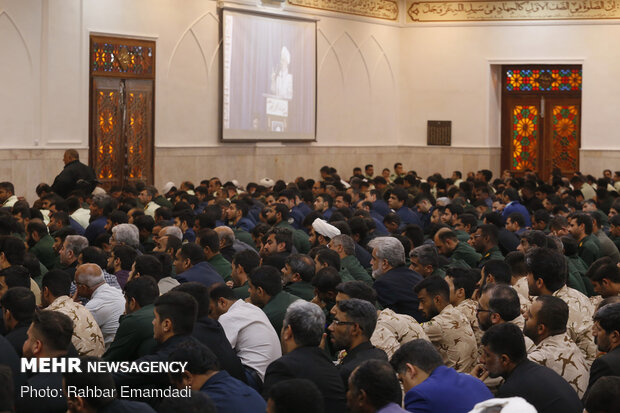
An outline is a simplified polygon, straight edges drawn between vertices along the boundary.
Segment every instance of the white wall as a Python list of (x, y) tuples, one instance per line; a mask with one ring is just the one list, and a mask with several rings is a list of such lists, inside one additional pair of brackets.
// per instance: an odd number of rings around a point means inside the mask
[[(412, 163), (404, 166), (425, 174), (475, 166), (499, 168), (495, 151), (484, 151), (477, 148), (499, 148), (499, 118), (497, 85), (493, 85), (491, 66), (495, 64), (563, 62), (580, 63), (584, 66), (582, 133), (582, 148), (589, 149), (620, 150), (620, 140), (617, 136), (620, 87), (617, 77), (620, 51), (613, 40), (620, 37), (620, 26), (609, 22), (590, 24), (555, 24), (403, 25), (330, 13), (305, 14), (319, 19), (317, 26), (318, 101), (316, 142), (301, 144), (222, 144), (219, 140), (219, 14), (214, 0), (0, 0), (0, 122), (1, 180), (13, 180), (20, 193), (33, 197), (35, 185), (42, 181), (50, 182), (63, 165), (59, 156), (63, 148), (74, 147), (85, 153), (88, 146), (89, 37), (90, 33), (148, 38), (157, 41), (155, 137), (157, 186), (170, 179), (200, 179), (217, 174), (244, 182), (266, 175), (276, 177), (286, 169), (286, 179), (300, 175), (317, 176), (316, 166), (330, 163), (340, 167), (346, 176), (352, 167), (374, 161), (379, 168), (403, 159)], [(426, 120), (452, 120), (453, 148), (415, 148), (426, 144)], [(229, 156), (232, 151), (241, 158), (232, 166), (221, 160), (216, 168), (206, 161), (207, 157)], [(182, 164), (185, 156), (194, 155), (191, 165)], [(32, 148), (27, 154), (10, 149)], [(291, 153), (299, 154), (291, 164)]]

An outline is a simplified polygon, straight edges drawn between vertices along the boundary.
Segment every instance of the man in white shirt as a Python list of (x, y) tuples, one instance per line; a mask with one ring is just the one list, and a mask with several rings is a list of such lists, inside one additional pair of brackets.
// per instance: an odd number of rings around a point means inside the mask
[(75, 279), (78, 295), (90, 299), (85, 306), (92, 314), (102, 332), (106, 349), (107, 349), (114, 339), (117, 330), (119, 325), (119, 318), (123, 314), (125, 307), (125, 299), (121, 290), (113, 287), (106, 283), (103, 272), (100, 266), (96, 264), (83, 264), (78, 267), (75, 274)]
[(18, 200), (14, 193), (14, 185), (10, 182), (0, 182), (0, 207), (12, 207)]
[(282, 356), (280, 341), (277, 334), (268, 318), (260, 308), (242, 300), (238, 300), (232, 289), (221, 284), (210, 291), (210, 317), (219, 321), (223, 328), (228, 339), (235, 350), (246, 370), (246, 375), (252, 383), (253, 370), (263, 384), (265, 372), (269, 364)]

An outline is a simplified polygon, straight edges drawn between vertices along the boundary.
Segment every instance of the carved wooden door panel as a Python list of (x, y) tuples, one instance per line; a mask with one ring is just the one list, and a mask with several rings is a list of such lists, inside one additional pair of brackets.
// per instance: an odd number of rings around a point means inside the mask
[(153, 180), (154, 138), (154, 64), (155, 42), (118, 38), (91, 36), (90, 142), (89, 155), (90, 164), (94, 169), (98, 179), (106, 189), (142, 181), (152, 184)]
[(581, 106), (582, 70), (580, 66), (561, 66), (557, 67), (540, 65), (538, 66), (518, 66), (504, 67), (502, 110), (502, 149), (501, 160), (502, 170), (509, 170), (518, 177), (528, 171), (536, 172), (543, 179), (547, 179), (555, 168), (559, 169), (565, 177), (579, 170), (580, 127)]

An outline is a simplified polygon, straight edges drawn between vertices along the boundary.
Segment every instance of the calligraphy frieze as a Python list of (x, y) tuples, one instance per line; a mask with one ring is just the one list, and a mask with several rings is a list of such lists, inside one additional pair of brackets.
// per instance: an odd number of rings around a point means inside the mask
[(306, 7), (337, 12), (351, 14), (388, 20), (397, 21), (399, 11), (398, 0), (288, 0), (289, 4), (297, 6)]
[(583, 0), (569, 1), (547, 0), (496, 1), (426, 1), (407, 0), (407, 22), (439, 22), (462, 21), (490, 21), (513, 20), (563, 20), (586, 19), (620, 19), (620, 1), (610, 0)]

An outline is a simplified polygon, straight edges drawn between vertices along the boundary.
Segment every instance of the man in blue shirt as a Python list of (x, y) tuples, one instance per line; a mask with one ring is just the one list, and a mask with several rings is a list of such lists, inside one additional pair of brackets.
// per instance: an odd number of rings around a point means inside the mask
[(465, 413), (470, 411), (477, 403), (494, 397), (483, 382), (474, 377), (464, 373), (458, 373), (453, 369), (445, 366), (440, 354), (430, 342), (422, 339), (417, 339), (404, 344), (392, 357), (390, 363), (397, 373), (406, 392), (404, 400), (405, 410), (418, 413), (425, 412), (438, 412)]
[(205, 346), (197, 341), (188, 341), (177, 347), (169, 356), (169, 361), (182, 362), (187, 363), (184, 373), (170, 373), (171, 382), (179, 389), (189, 387), (193, 390), (206, 394), (214, 403), (219, 413), (263, 413), (266, 409), (266, 403), (259, 393), (244, 383), (232, 377), (225, 371), (220, 370), (219, 362), (217, 356)]

